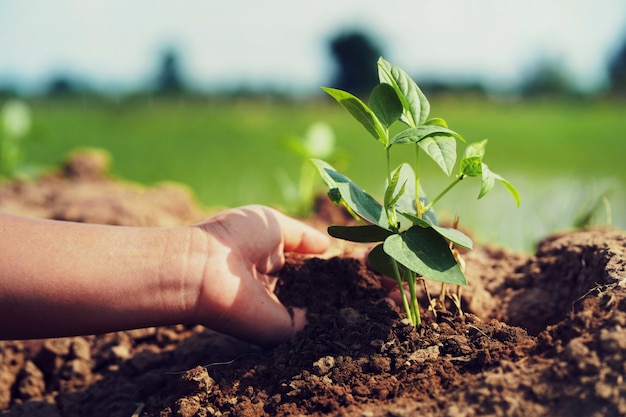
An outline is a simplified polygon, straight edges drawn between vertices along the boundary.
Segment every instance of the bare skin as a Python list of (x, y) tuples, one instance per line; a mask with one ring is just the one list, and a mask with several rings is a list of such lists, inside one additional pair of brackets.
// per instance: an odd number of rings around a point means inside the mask
[(198, 225), (168, 228), (116, 227), (24, 218), (0, 213), (0, 339), (22, 339), (91, 334), (128, 329), (181, 323), (198, 324), (261, 345), (274, 345), (287, 339), (306, 325), (305, 312), (298, 309), (288, 310), (273, 293), (277, 279), (273, 275), (283, 267), (285, 252), (316, 254), (324, 252), (330, 241), (323, 233), (267, 207), (248, 206), (223, 212)]

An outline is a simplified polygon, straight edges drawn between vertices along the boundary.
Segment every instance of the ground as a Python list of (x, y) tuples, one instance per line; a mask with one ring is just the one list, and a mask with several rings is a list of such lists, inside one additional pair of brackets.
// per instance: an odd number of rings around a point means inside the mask
[[(324, 258), (290, 257), (280, 276), (278, 294), (286, 304), (307, 307), (309, 324), (295, 339), (271, 349), (261, 349), (199, 327), (174, 326), (59, 339), (0, 342), (0, 416), (280, 416), (303, 415), (370, 416), (625, 416), (626, 410), (626, 233), (608, 228), (562, 232), (542, 240), (533, 256), (484, 245), (463, 254), (470, 285), (461, 292), (462, 314), (448, 298), (444, 310), (428, 310), (426, 293), (419, 294), (425, 323), (417, 330), (403, 321), (403, 313), (382, 300), (386, 293), (379, 276), (362, 261), (364, 250), (338, 242)], [(199, 206), (187, 188), (172, 183), (146, 188), (109, 177), (106, 153), (90, 152), (73, 156), (61, 170), (36, 181), (0, 182), (0, 210), (29, 216), (120, 225), (161, 226), (191, 223), (211, 214)], [(308, 221), (319, 227), (342, 220), (342, 212), (326, 207)], [(439, 287), (431, 286), (429, 295), (436, 299)]]

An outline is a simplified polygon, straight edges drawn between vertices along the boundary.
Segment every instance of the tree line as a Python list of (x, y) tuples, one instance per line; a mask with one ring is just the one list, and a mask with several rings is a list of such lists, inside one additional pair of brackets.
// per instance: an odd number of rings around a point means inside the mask
[[(328, 48), (336, 69), (327, 83), (332, 86), (359, 94), (367, 94), (378, 81), (376, 62), (379, 56), (385, 56), (384, 48), (362, 31), (343, 32), (330, 39)], [(542, 60), (525, 76), (522, 83), (514, 89), (516, 94), (529, 97), (540, 96), (577, 96), (582, 94), (568, 77), (565, 71), (556, 60)], [(133, 95), (170, 96), (187, 96), (207, 94), (200, 92), (188, 83), (183, 74), (180, 53), (173, 47), (162, 52), (158, 60), (154, 77), (147, 85), (137, 90)], [(608, 84), (595, 94), (618, 96), (626, 96), (626, 38), (623, 44), (607, 64)], [(78, 78), (67, 74), (60, 74), (51, 77), (42, 94), (49, 97), (66, 97), (92, 95), (96, 96), (100, 94)], [(490, 93), (489, 88), (480, 82), (475, 81), (456, 82), (444, 79), (421, 79), (415, 77), (424, 91), (431, 95), (446, 93), (459, 93), (485, 95)], [(243, 84), (218, 93), (230, 97), (269, 95), (277, 96), (289, 95), (277, 87), (249, 88)], [(9, 85), (0, 86), (0, 98), (18, 95), (15, 89)]]

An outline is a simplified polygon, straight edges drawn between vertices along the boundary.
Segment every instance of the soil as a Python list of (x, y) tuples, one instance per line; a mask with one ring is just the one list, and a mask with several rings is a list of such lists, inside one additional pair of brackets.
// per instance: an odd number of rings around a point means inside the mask
[[(338, 243), (324, 258), (290, 257), (280, 275), (278, 295), (288, 305), (307, 307), (309, 324), (296, 338), (271, 349), (260, 349), (198, 326), (172, 326), (70, 338), (0, 342), (0, 416), (322, 416), (611, 416), (626, 415), (626, 233), (608, 228), (559, 232), (538, 243), (535, 255), (512, 252), (500, 247), (481, 246), (462, 254), (470, 284), (461, 291), (461, 312), (452, 301), (455, 289), (450, 289), (444, 303), (434, 303), (430, 310), (425, 292), (420, 293), (424, 322), (418, 330), (403, 321), (403, 312), (383, 300), (387, 292), (382, 278), (362, 261), (366, 249)], [(187, 188), (169, 183), (148, 188), (111, 178), (107, 173), (107, 156), (99, 151), (73, 155), (60, 171), (37, 180), (0, 183), (0, 210), (29, 216), (117, 225), (162, 226), (188, 224), (209, 215), (211, 211), (200, 206)], [(320, 228), (343, 220), (344, 213), (323, 203), (310, 222)], [(437, 301), (439, 286), (431, 286), (428, 292)]]

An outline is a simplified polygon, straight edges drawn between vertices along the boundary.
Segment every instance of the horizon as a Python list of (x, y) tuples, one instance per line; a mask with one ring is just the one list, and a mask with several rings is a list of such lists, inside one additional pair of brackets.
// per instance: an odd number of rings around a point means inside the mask
[(505, 4), (488, 0), (478, 0), (469, 4), (444, 1), (433, 4), (426, 1), (390, 0), (382, 9), (377, 2), (349, 0), (341, 3), (323, 0), (313, 4), (295, 4), (285, 0), (270, 0), (262, 5), (245, 0), (216, 5), (194, 0), (187, 0), (174, 5), (164, 0), (141, 0), (128, 4), (120, 0), (100, 1), (60, 0), (56, 2), (7, 0), (0, 5), (0, 86), (14, 85), (21, 92), (41, 91), (54, 76), (66, 75), (83, 81), (94, 90), (108, 92), (134, 91), (147, 85), (156, 74), (160, 56), (167, 48), (178, 51), (182, 79), (198, 90), (209, 90), (224, 86), (277, 87), (292, 91), (313, 91), (331, 80), (333, 73), (333, 60), (327, 46), (330, 39), (345, 31), (359, 30), (380, 47), (386, 59), (401, 67), (416, 78), (450, 82), (477, 82), (490, 89), (513, 89), (539, 65), (553, 64), (570, 78), (573, 85), (580, 90), (592, 91), (606, 84), (606, 66), (619, 47), (626, 41), (626, 3), (616, 0), (603, 0), (593, 3), (582, 0), (568, 2), (566, 11), (562, 6), (537, 0), (511, 1)]

